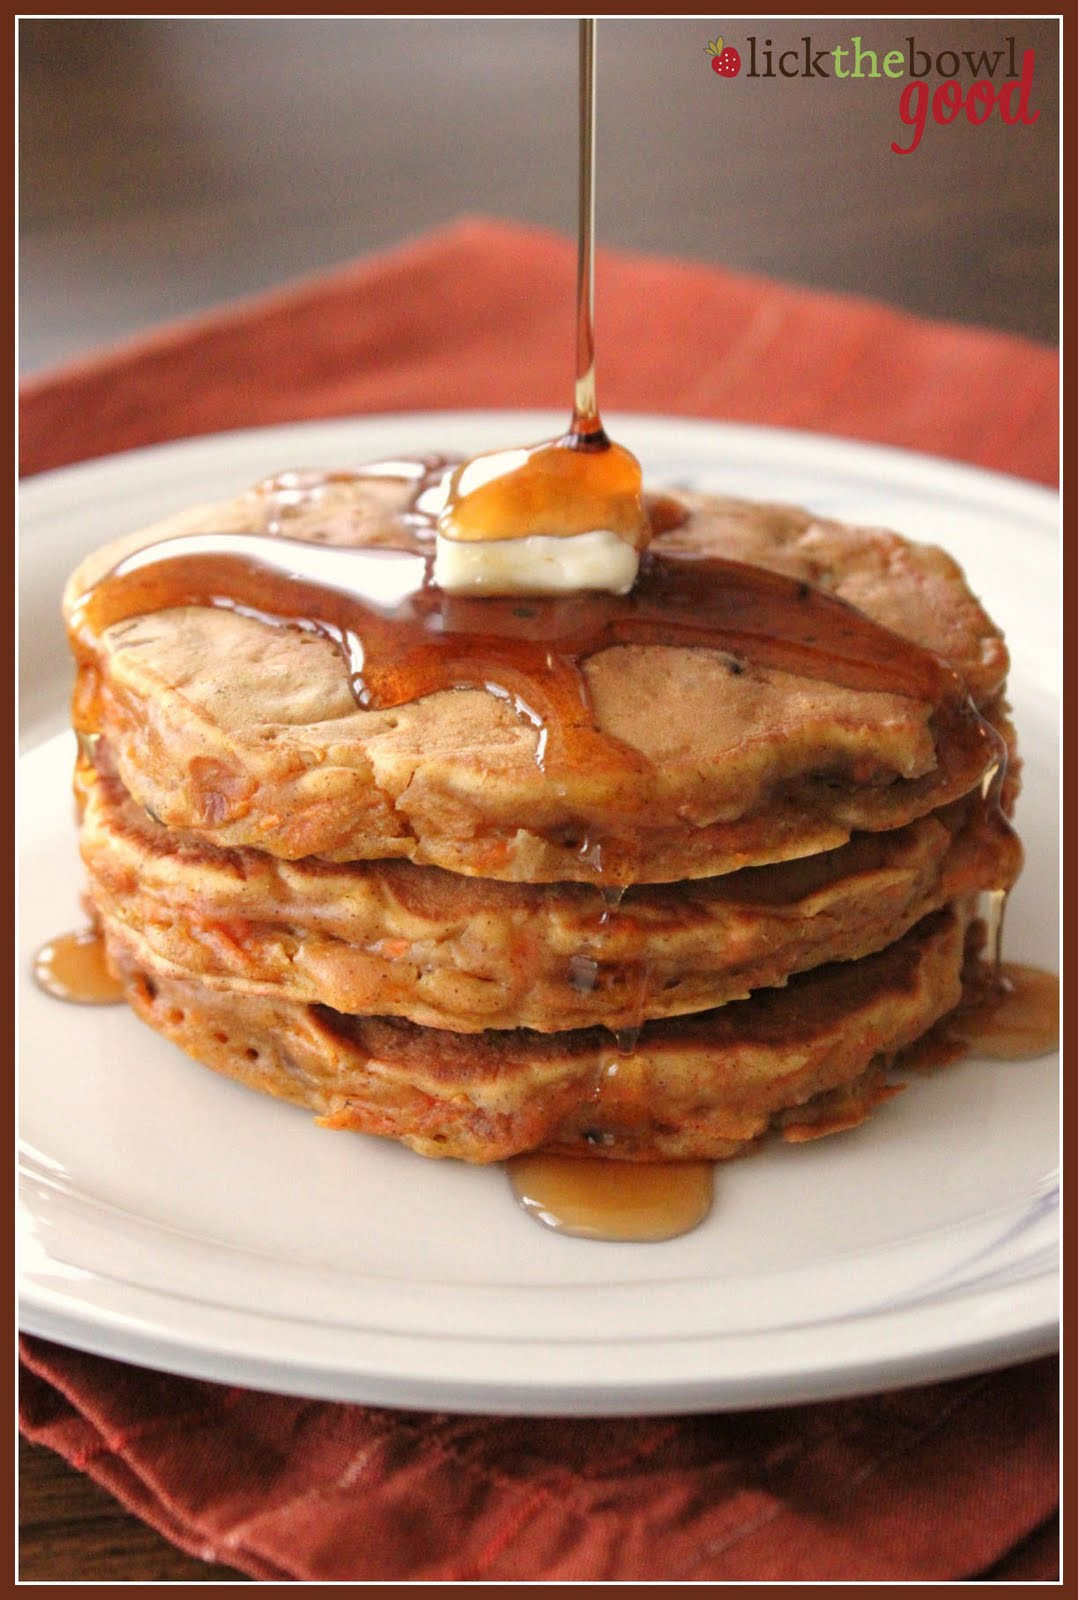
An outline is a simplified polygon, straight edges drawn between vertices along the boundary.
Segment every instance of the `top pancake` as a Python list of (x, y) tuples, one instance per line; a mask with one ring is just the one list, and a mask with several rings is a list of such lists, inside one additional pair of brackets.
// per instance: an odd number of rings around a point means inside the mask
[[(698, 647), (620, 645), (592, 656), (582, 667), (598, 729), (642, 752), (650, 766), (627, 787), (624, 773), (590, 758), (550, 776), (536, 761), (537, 730), (491, 693), (466, 688), (436, 692), (388, 712), (357, 709), (340, 653), (323, 638), (220, 609), (183, 607), (121, 622), (90, 641), (75, 694), (74, 721), (82, 734), (105, 734), (126, 789), (166, 825), (196, 833), (219, 847), (252, 846), (284, 859), (317, 856), (338, 861), (401, 857), (472, 875), (521, 881), (657, 882), (716, 874), (838, 847), (855, 831), (899, 827), (972, 789), (995, 754), (991, 740), (954, 742), (931, 704), (899, 694), (854, 690)], [(1004, 726), (998, 706), (1007, 667), (1006, 647), (948, 555), (890, 533), (824, 521), (792, 508), (686, 494), (687, 520), (654, 540), (654, 550), (725, 557), (771, 569), (828, 590), (890, 629), (950, 660), (978, 704)], [(290, 536), (334, 544), (424, 546), (399, 516), (413, 493), (407, 482), (372, 478), (329, 484), (282, 527)], [(68, 582), (64, 613), (127, 552), (184, 532), (266, 532), (266, 498), (253, 492), (225, 504), (201, 507), (119, 541), (87, 559)]]

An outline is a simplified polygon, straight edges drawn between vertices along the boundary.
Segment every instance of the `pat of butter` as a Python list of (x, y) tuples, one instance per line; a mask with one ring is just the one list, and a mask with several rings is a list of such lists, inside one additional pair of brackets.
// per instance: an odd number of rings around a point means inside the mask
[(446, 592), (497, 595), (539, 595), (601, 589), (621, 596), (631, 589), (638, 572), (640, 552), (622, 537), (609, 530), (600, 529), (560, 536), (536, 534), (504, 539), (457, 540), (437, 533), (433, 581)]

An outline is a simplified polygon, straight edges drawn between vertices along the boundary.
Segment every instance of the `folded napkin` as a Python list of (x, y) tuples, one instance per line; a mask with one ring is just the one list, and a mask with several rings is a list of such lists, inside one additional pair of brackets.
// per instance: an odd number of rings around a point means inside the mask
[[(1056, 1574), (1057, 1368), (1052, 1360), (883, 1396), (730, 1415), (602, 1421), (451, 1417), (291, 1399), (154, 1373), (28, 1338), (23, 1342), (22, 1429), (92, 1476), (183, 1548), (265, 1580), (790, 1580), (1049, 1579)], [(25, 474), (174, 437), (301, 419), (415, 409), (569, 405), (575, 251), (568, 241), (532, 228), (466, 220), (370, 260), (155, 334), (23, 385), (20, 445)], [(1058, 363), (1054, 352), (1019, 338), (922, 320), (866, 301), (811, 292), (711, 267), (602, 252), (597, 265), (600, 399), (605, 408), (783, 425), (914, 448), (1054, 484), (1058, 467)]]
[[(137, 446), (227, 429), (359, 413), (504, 406), (569, 408), (574, 352), (575, 244), (540, 229), (466, 220), (348, 268), (139, 339), (95, 358), (26, 382), (22, 394), (21, 469), (24, 475)], [(599, 251), (596, 264), (599, 397), (603, 409), (690, 415), (819, 431), (929, 452), (1055, 484), (1058, 467), (1058, 362), (1055, 352), (1018, 337), (926, 321), (868, 301), (805, 290), (708, 266)]]
[(947, 1580), (985, 1575), (1045, 1579), (1054, 1575), (1055, 1540), (1050, 1523), (1056, 1462), (1054, 1360), (872, 1398), (724, 1415), (660, 1419), (548, 1420), (450, 1416), (304, 1401), (157, 1374), (35, 1340), (24, 1340), (23, 1431), (55, 1448), (184, 1549), (260, 1578), (311, 1581)]

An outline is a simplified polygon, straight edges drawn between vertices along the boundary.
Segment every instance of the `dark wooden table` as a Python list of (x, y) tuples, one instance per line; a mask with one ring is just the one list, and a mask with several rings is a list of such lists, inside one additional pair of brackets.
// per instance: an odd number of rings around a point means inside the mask
[(19, 1575), (22, 1582), (102, 1581), (229, 1582), (246, 1580), (231, 1568), (203, 1562), (182, 1552), (139, 1519), (126, 1512), (109, 1493), (72, 1468), (50, 1450), (19, 1440), (20, 1546)]
[[(464, 210), (520, 217), (572, 230), (575, 214), (575, 36), (569, 22), (438, 22), (438, 48), (413, 48), (420, 22), (32, 21), (22, 23), (22, 367), (30, 371), (159, 322), (375, 248)], [(923, 49), (992, 48), (1013, 32), (1036, 51), (1038, 126), (929, 127), (920, 150), (903, 158), (888, 149), (900, 132), (896, 87), (874, 82), (745, 82), (737, 99), (706, 70), (706, 21), (605, 22), (600, 29), (599, 234), (613, 245), (707, 258), (824, 287), (875, 295), (914, 310), (1055, 340), (1058, 324), (1058, 44), (1052, 21), (798, 19), (767, 24), (777, 52), (810, 33), (820, 44), (854, 32), (881, 50), (913, 29)], [(238, 1580), (239, 1574), (186, 1557), (47, 1450), (23, 1444), (20, 1453), (21, 1576), (25, 1580)], [(423, 115), (400, 119), (389, 114), (402, 91)], [(394, 131), (391, 143), (373, 125), (383, 115)], [(243, 82), (242, 106), (222, 86)], [(371, 127), (357, 120), (357, 106), (370, 106)], [(522, 115), (525, 92), (540, 111)], [(367, 161), (353, 158), (368, 136)], [(292, 164), (282, 184), (281, 151)]]

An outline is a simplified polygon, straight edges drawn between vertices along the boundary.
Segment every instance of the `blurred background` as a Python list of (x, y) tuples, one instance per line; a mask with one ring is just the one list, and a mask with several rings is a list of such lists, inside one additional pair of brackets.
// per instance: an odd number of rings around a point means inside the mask
[[(576, 231), (576, 19), (36, 19), (20, 23), (20, 367), (30, 373), (142, 330), (385, 247), (462, 213), (482, 213)], [(601, 20), (598, 50), (598, 230), (601, 244), (692, 257), (821, 287), (870, 295), (919, 312), (1055, 340), (1058, 332), (1058, 23), (1051, 19), (678, 18)], [(1005, 126), (997, 110), (983, 126), (930, 124), (912, 155), (892, 154), (891, 141), (910, 142), (897, 110), (904, 79), (748, 78), (748, 36), (779, 50), (846, 46), (855, 34), (881, 57), (912, 34), (920, 52), (1002, 50), (1035, 51), (1034, 126)], [(713, 73), (704, 46), (720, 33), (743, 54), (742, 75), (731, 81)]]

